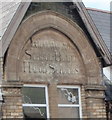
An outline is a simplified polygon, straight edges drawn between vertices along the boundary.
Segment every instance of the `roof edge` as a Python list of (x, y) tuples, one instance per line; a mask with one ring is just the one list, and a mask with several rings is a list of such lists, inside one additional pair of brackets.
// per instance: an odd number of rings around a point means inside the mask
[(112, 14), (112, 12), (107, 10), (105, 10), (94, 8), (86, 7), (87, 10), (95, 11), (105, 13)]
[(21, 21), (23, 18), (30, 4), (30, 2), (21, 2), (18, 8), (17, 9), (17, 10), (12, 19), (10, 23), (7, 28), (7, 29), (2, 37), (1, 42), (2, 40), (2, 55), (1, 53), (0, 57), (3, 57), (12, 39), (15, 33), (18, 28), (18, 27), (21, 22)]
[(100, 34), (97, 28), (96, 27), (96, 26), (93, 21), (91, 17), (83, 3), (84, 2), (76, 2), (73, 4), (76, 4), (78, 8), (79, 15), (81, 16), (82, 20), (84, 23), (86, 27), (92, 38), (94, 43), (95, 43), (96, 47), (98, 48), (101, 55), (106, 64), (105, 65), (105, 66), (109, 66), (112, 65), (112, 56), (109, 50), (104, 41), (100, 35)]

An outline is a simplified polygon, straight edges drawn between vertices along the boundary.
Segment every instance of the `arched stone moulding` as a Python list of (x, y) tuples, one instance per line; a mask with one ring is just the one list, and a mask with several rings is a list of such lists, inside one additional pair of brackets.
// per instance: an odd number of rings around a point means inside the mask
[(92, 47), (89, 43), (87, 38), (85, 34), (79, 26), (75, 23), (69, 19), (57, 13), (50, 11), (42, 11), (44, 12), (37, 13), (32, 15), (22, 22), (13, 38), (9, 47), (7, 58), (6, 67), (6, 72), (7, 80), (10, 81), (19, 81), (19, 79), (17, 73), (17, 64), (19, 60), (19, 56), (24, 46), (30, 38), (32, 36), (37, 32), (44, 29), (51, 28), (52, 28), (62, 33), (68, 37), (77, 48), (78, 52), (79, 52), (84, 64), (85, 73), (86, 79), (86, 84), (100, 84), (101, 79), (100, 76), (100, 69), (99, 65), (98, 60), (94, 51)]
[(62, 84), (60, 83), (67, 84), (69, 80), (69, 84), (76, 84), (84, 83), (85, 75), (85, 71), (83, 61), (76, 47), (71, 43), (70, 39), (60, 32), (54, 29), (50, 28), (36, 32), (24, 46), (19, 56), (19, 62), (17, 67), (18, 69), (17, 73), (19, 73), (19, 75), (20, 81), (33, 82), (31, 81), (42, 82), (47, 82), (50, 84), (51, 82), (55, 82), (58, 84)]

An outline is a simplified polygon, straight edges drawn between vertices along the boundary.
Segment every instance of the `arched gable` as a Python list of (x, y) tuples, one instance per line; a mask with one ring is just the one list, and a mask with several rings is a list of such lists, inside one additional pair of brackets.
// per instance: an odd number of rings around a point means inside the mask
[(88, 39), (85, 34), (78, 25), (69, 19), (57, 13), (50, 11), (42, 11), (44, 12), (37, 13), (29, 17), (23, 22), (21, 24), (13, 38), (9, 47), (8, 54), (7, 53), (6, 72), (7, 80), (15, 81), (19, 81), (20, 79), (18, 73), (18, 64), (20, 60), (21, 52), (26, 44), (27, 44), (29, 40), (33, 35), (39, 31), (43, 31), (43, 30), (51, 28), (55, 31), (55, 30), (64, 35), (70, 40), (75, 49), (78, 53), (79, 56), (80, 54), (80, 58), (82, 61), (82, 69), (84, 75), (82, 78), (85, 82), (80, 83), (83, 84), (96, 84), (100, 83), (101, 78), (100, 77), (100, 69), (99, 65), (98, 60), (94, 51), (91, 45), (90, 44)]

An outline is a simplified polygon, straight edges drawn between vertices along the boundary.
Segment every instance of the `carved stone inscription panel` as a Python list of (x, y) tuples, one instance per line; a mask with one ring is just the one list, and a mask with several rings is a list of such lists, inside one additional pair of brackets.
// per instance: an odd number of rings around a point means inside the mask
[(78, 78), (82, 77), (82, 72), (83, 74), (82, 67), (82, 62), (79, 54), (77, 50), (73, 44), (72, 46), (72, 44), (68, 38), (64, 36), (64, 35), (52, 30), (45, 30), (45, 31), (38, 33), (33, 36), (32, 37), (27, 44), (24, 49), (23, 54), (21, 58), (21, 69), (20, 67), (21, 73), (21, 78), (22, 80), (26, 80), (42, 81), (49, 81), (52, 79), (56, 80), (57, 81), (63, 77), (74, 77)]

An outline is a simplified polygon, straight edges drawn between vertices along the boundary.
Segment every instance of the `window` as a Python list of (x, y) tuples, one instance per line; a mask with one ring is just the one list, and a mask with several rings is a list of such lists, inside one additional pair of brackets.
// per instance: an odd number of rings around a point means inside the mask
[(22, 88), (23, 96), (23, 109), (24, 117), (25, 119), (30, 118), (49, 118), (49, 114), (48, 103), (48, 93), (47, 86), (41, 85), (42, 86), (38, 85), (24, 85), (23, 90)]
[(59, 86), (57, 87), (58, 91), (58, 112), (59, 116), (57, 117), (62, 118), (81, 118), (82, 114), (81, 116), (81, 109), (80, 94), (80, 88), (75, 86)]

